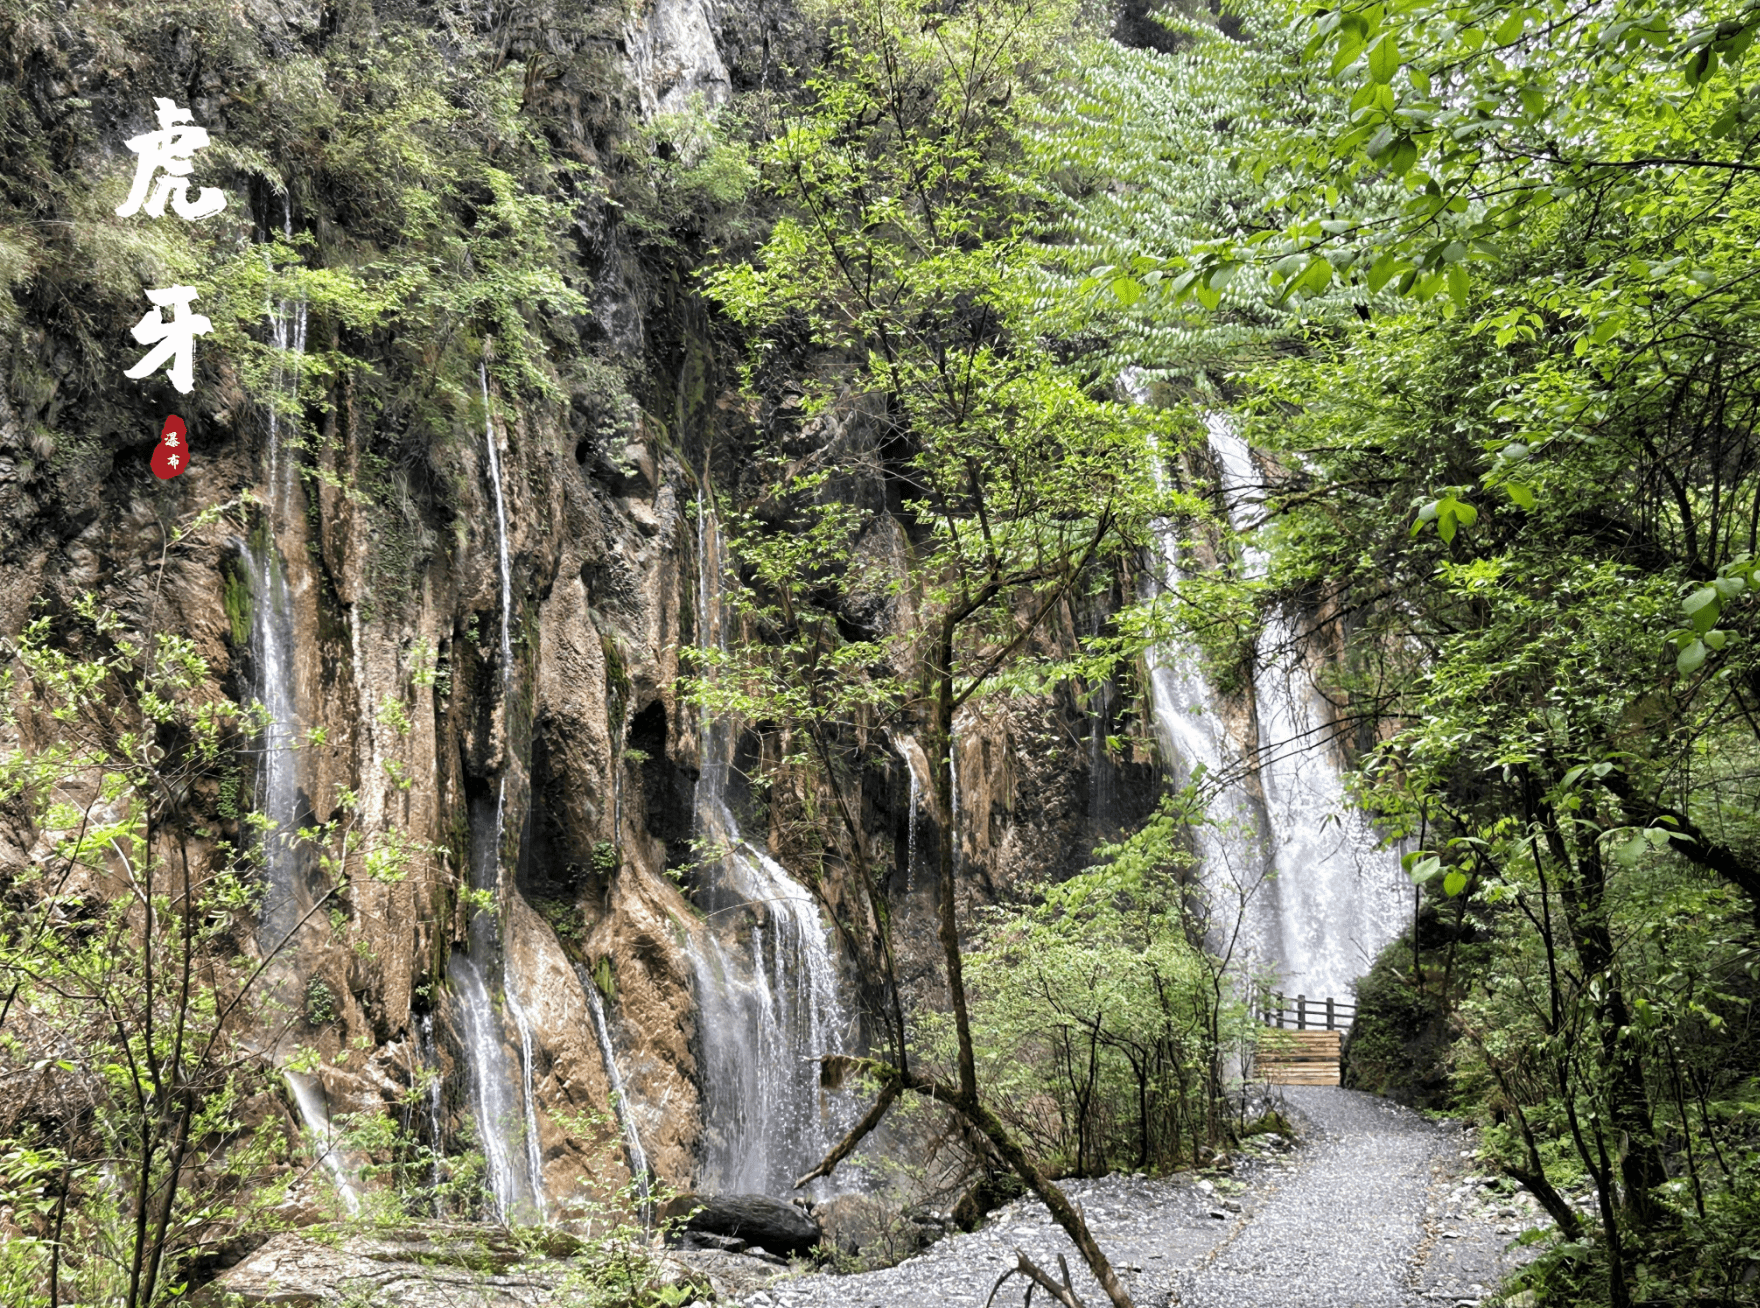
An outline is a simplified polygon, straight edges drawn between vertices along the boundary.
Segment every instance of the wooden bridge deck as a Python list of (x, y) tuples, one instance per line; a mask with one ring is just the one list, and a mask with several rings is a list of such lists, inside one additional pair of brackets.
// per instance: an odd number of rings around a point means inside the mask
[(1340, 1084), (1341, 1031), (1333, 1030), (1293, 1030), (1269, 1028), (1261, 1032), (1255, 1059), (1258, 1079), (1274, 1084), (1336, 1086)]

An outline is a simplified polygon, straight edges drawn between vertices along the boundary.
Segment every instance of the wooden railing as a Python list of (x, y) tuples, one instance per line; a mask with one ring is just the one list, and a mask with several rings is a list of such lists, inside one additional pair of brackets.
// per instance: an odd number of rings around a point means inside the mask
[(1256, 1008), (1262, 1023), (1277, 1033), (1263, 1035), (1254, 1054), (1255, 1074), (1272, 1084), (1337, 1086), (1341, 1083), (1341, 1035), (1354, 1023), (1356, 1004), (1329, 997), (1314, 999), (1299, 994), (1291, 1000), (1280, 992), (1262, 991)]
[(1356, 1007), (1354, 1003), (1329, 997), (1312, 999), (1299, 994), (1292, 999), (1279, 992), (1261, 992), (1258, 1008), (1260, 1020), (1266, 1025), (1282, 1029), (1340, 1031), (1348, 1031), (1354, 1022)]

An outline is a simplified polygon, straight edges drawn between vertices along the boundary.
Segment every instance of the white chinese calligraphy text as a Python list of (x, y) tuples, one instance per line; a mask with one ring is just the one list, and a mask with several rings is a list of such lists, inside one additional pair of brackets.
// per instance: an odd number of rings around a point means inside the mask
[[(136, 340), (142, 344), (159, 344), (124, 375), (137, 381), (152, 374), (171, 360), (167, 375), (177, 392), (187, 394), (193, 387), (193, 364), (194, 336), (207, 334), (213, 327), (208, 317), (187, 312), (197, 293), (194, 288), (176, 285), (163, 289), (150, 289), (145, 293), (156, 308), (142, 317), (132, 330)], [(161, 311), (167, 307), (173, 310), (172, 318), (167, 322)]]
[(139, 156), (134, 180), (127, 200), (114, 211), (120, 217), (127, 218), (142, 210), (154, 218), (163, 216), (168, 197), (177, 216), (193, 221), (219, 213), (226, 207), (225, 193), (215, 188), (203, 187), (193, 202), (189, 198), (188, 176), (192, 170), (193, 152), (210, 144), (208, 131), (193, 124), (192, 114), (167, 98), (155, 98), (160, 129), (127, 140), (124, 145)]

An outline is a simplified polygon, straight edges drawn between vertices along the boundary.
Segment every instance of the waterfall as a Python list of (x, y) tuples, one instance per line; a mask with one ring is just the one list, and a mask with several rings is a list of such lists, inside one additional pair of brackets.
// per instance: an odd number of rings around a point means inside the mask
[[(258, 943), (265, 953), (288, 948), (303, 914), (309, 909), (304, 859), (295, 840), (301, 812), (296, 745), (300, 721), (294, 698), (291, 653), (294, 642), (294, 625), (288, 584), (277, 555), (272, 528), (257, 550), (240, 541), (239, 550), (252, 581), (251, 642), (257, 674), (257, 698), (267, 716), (261, 740), (257, 785), (257, 807), (271, 823), (263, 834), (265, 893), (259, 916)], [(284, 952), (271, 970), (279, 974), (291, 960)]]
[(538, 1130), (537, 1103), (534, 1081), (534, 1058), (531, 1028), (523, 1008), (519, 1001), (511, 967), (504, 958), (503, 972), (505, 1004), (514, 1020), (520, 1043), (522, 1099), (526, 1161), (537, 1217), (540, 1222), (547, 1220), (547, 1199), (543, 1177), (541, 1143)]
[[(817, 1164), (847, 1129), (846, 1113), (821, 1098), (815, 1056), (850, 1049), (851, 1022), (843, 1006), (829, 932), (811, 893), (741, 833), (725, 796), (735, 737), (729, 723), (706, 717), (701, 730), (701, 771), (694, 795), (698, 837), (716, 856), (698, 903), (708, 915), (705, 928), (693, 933), (688, 948), (693, 970), (705, 1129), (698, 1188), (707, 1192), (789, 1194), (795, 1178)], [(726, 648), (720, 534), (710, 529), (706, 501), (699, 499), (699, 605), (705, 646)]]
[[(269, 820), (262, 839), (265, 886), (256, 939), (265, 954), (281, 951), (268, 971), (276, 989), (286, 993), (297, 951), (294, 940), (303, 917), (312, 908), (307, 863), (296, 837), (302, 814), (297, 747), (302, 725), (295, 694), (295, 629), (290, 585), (277, 543), (277, 524), (294, 510), (292, 464), (282, 459), (279, 399), (292, 367), (291, 393), (297, 397), (307, 329), (306, 301), (268, 298), (264, 306), (276, 361), (267, 413), (266, 500), (263, 529), (257, 547), (239, 541), (240, 554), (250, 579), (252, 594), (251, 636), (257, 699), (266, 714), (257, 779), (257, 808)], [(359, 1215), (361, 1202), (343, 1149), (335, 1142), (331, 1118), (316, 1084), (306, 1075), (284, 1067), (282, 1073), (306, 1130), (349, 1213)], [(283, 236), (292, 237), (290, 199), (283, 195)], [(265, 262), (273, 276), (273, 257), (265, 250)]]
[[(1271, 612), (1260, 635), (1253, 683), (1257, 732), (1257, 767), (1269, 829), (1268, 861), (1275, 871), (1279, 971), (1286, 991), (1319, 996), (1344, 996), (1402, 924), (1406, 885), (1395, 853), (1377, 848), (1379, 842), (1364, 814), (1348, 801), (1331, 748), (1330, 711), (1315, 680), (1298, 616), (1285, 606)], [(1251, 531), (1262, 507), (1249, 488), (1259, 481), (1247, 443), (1220, 417), (1209, 420), (1210, 442), (1222, 470), (1223, 492), (1238, 531)], [(1263, 555), (1249, 548), (1245, 561), (1248, 571), (1263, 571)]]
[(633, 1110), (612, 1042), (599, 989), (584, 967), (576, 965), (576, 972), (588, 1000), (596, 1038), (610, 1085), (613, 1107), (622, 1131), (632, 1180), (636, 1186), (642, 1208), (646, 1210), (650, 1201), (650, 1165), (641, 1141)]
[[(300, 813), (296, 741), (300, 730), (291, 657), (295, 639), (290, 591), (276, 541), (276, 522), (288, 512), (292, 480), (281, 468), (278, 394), (286, 380), (285, 359), (293, 355), (293, 391), (297, 396), (300, 364), (306, 345), (306, 302), (268, 299), (265, 306), (276, 363), (273, 386), (277, 394), (267, 409), (268, 447), (266, 526), (259, 549), (240, 544), (253, 592), (251, 642), (257, 674), (257, 697), (267, 714), (258, 779), (258, 808), (272, 823), (264, 835), (265, 895), (259, 919), (259, 945), (268, 951), (283, 947), (308, 907), (305, 866), (295, 842)], [(284, 194), (283, 235), (291, 239), (291, 206)], [(272, 258), (266, 249), (263, 257), (273, 273)]]
[(434, 1033), (433, 1015), (429, 1013), (423, 1015), (419, 1024), (419, 1035), (422, 1064), (429, 1074), (426, 1089), (427, 1110), (431, 1159), (430, 1187), (437, 1191), (443, 1179), (444, 1136), (443, 1117), (442, 1069)]
[(485, 413), (486, 444), (495, 504), (500, 588), (500, 630), (501, 676), (504, 692), (511, 687), (513, 674), (510, 626), (512, 607), (512, 583), (502, 474), (487, 382), (486, 361), (479, 364), (482, 397)]
[(454, 951), (449, 959), (448, 974), (457, 1007), (466, 1058), (470, 1068), (470, 1090), (479, 1146), (483, 1153), (498, 1218), (511, 1222), (528, 1207), (536, 1207), (528, 1164), (519, 1157), (513, 1137), (520, 1129), (522, 1113), (515, 1103), (514, 1076), (507, 1057), (503, 1021), (488, 992), (480, 967), (472, 954)]
[[(505, 1222), (529, 1216), (542, 1223), (548, 1216), (538, 1124), (533, 1035), (500, 930), (498, 912), (478, 914), (471, 924), (469, 952), (453, 951), (447, 967), (458, 1002), (476, 1124), (499, 1217)], [(478, 369), (485, 414), (485, 438), (494, 502), (500, 590), (500, 644), (504, 729), (510, 706), (514, 670), (511, 643), (512, 583), (502, 472), (490, 403), (485, 362)], [(473, 888), (488, 892), (501, 904), (501, 850), (505, 829), (505, 800), (512, 745), (508, 741), (491, 822), (472, 821), (488, 836), (473, 861)], [(503, 1004), (495, 1004), (486, 981), (485, 964), (500, 955)], [(512, 1019), (517, 1045), (517, 1071), (508, 1058), (506, 1017)]]
[[(1258, 792), (1244, 782), (1229, 785), (1211, 800), (1212, 824), (1200, 829), (1198, 853), (1213, 905), (1231, 926), (1236, 905), (1245, 905), (1234, 960), (1243, 973), (1274, 969), (1287, 993), (1343, 997), (1401, 925), (1405, 892), (1397, 855), (1382, 849), (1366, 817), (1348, 800), (1330, 744), (1330, 720), (1295, 614), (1280, 608), (1269, 616), (1257, 642), (1249, 739), (1239, 739), (1229, 729), (1225, 707), (1205, 683), (1196, 648), (1164, 646), (1150, 660), (1154, 719), (1164, 750), (1186, 779), (1201, 765), (1210, 774), (1251, 776)], [(1260, 480), (1246, 443), (1224, 417), (1212, 416), (1207, 423), (1231, 523), (1245, 537), (1241, 565), (1247, 577), (1264, 574), (1265, 556), (1251, 541), (1263, 504), (1251, 489)], [(1165, 522), (1157, 530), (1169, 583), (1180, 579), (1178, 529)]]
[(321, 1163), (330, 1173), (338, 1193), (350, 1214), (359, 1216), (361, 1205), (340, 1144), (335, 1142), (332, 1124), (320, 1093), (310, 1076), (285, 1068), (282, 1073), (300, 1112), (308, 1138), (313, 1141)]
[(920, 782), (916, 771), (907, 756), (905, 761), (910, 780), (905, 877), (905, 891), (908, 896), (914, 888), (914, 871), (916, 860), (918, 811), (920, 803)]

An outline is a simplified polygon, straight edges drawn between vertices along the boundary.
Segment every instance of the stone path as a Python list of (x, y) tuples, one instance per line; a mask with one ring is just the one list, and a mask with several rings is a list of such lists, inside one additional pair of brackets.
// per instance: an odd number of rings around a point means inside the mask
[[(1505, 1247), (1523, 1226), (1543, 1224), (1531, 1205), (1487, 1191), (1484, 1178), (1469, 1176), (1472, 1137), (1457, 1127), (1437, 1126), (1387, 1101), (1341, 1088), (1287, 1087), (1281, 1095), (1306, 1138), (1294, 1153), (1273, 1143), (1237, 1156), (1232, 1176), (1171, 1178), (1111, 1177), (1068, 1185), (1139, 1308), (1308, 1308), (1417, 1308), (1478, 1302), (1514, 1264)], [(1059, 1252), (1068, 1257), (1078, 1292), (1091, 1308), (1106, 1308), (1106, 1299), (1037, 1200), (1021, 1200), (1001, 1210), (978, 1232), (950, 1237), (897, 1267), (849, 1276), (814, 1275), (783, 1280), (739, 1300), (752, 1308), (980, 1308), (1019, 1247), (1043, 1267), (1054, 1268)], [(1024, 1291), (1016, 1278), (997, 1297), (998, 1308), (1018, 1308)]]

